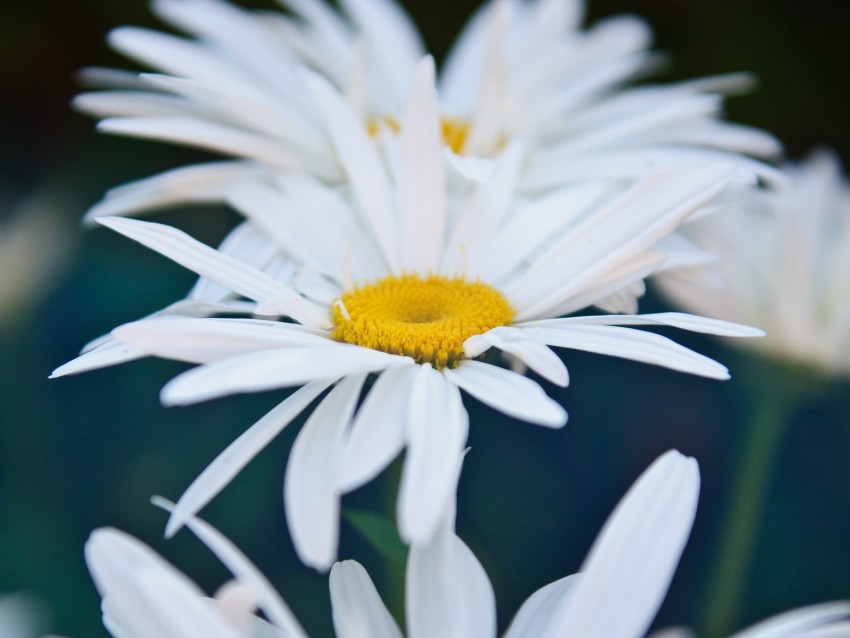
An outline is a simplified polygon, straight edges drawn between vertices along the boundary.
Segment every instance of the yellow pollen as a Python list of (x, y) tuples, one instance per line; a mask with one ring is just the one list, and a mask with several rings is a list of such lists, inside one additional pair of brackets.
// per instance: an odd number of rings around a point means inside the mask
[(430, 362), (435, 368), (456, 367), (464, 356), (463, 343), (469, 337), (486, 332), (492, 328), (510, 324), (515, 313), (503, 295), (497, 290), (482, 282), (468, 282), (461, 278), (449, 278), (433, 275), (423, 279), (415, 274), (389, 277), (345, 293), (332, 306), (333, 337), (337, 340), (389, 353), (408, 356), (420, 363)]
[[(461, 119), (450, 118), (443, 116), (440, 122), (441, 133), (445, 144), (457, 154), (462, 154), (465, 145), (470, 131), (470, 123)], [(370, 119), (366, 124), (367, 133), (372, 137), (376, 137), (383, 128), (396, 135), (402, 130), (398, 120), (390, 116), (383, 116)]]

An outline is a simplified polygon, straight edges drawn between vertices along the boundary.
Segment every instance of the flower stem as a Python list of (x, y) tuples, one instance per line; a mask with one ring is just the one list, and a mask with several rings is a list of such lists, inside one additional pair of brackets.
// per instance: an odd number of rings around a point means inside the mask
[(704, 615), (700, 624), (703, 638), (719, 638), (729, 635), (734, 628), (739, 613), (740, 599), (749, 570), (764, 500), (784, 435), (791, 421), (804, 388), (798, 371), (778, 364), (774, 366), (764, 366), (756, 376), (758, 385), (751, 393), (754, 405), (738, 458), (737, 474), (720, 537), (720, 560), (716, 563), (708, 589), (708, 599), (703, 607)]

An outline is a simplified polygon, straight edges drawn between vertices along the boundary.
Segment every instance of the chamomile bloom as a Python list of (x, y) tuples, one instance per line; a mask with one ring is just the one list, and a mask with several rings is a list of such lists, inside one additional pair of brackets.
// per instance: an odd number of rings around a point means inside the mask
[[(56, 371), (56, 376), (100, 366), (99, 348), (129, 347), (137, 352), (200, 364), (169, 382), (161, 394), (166, 405), (187, 404), (235, 393), (304, 386), (244, 433), (207, 468), (180, 499), (167, 529), (169, 535), (209, 501), (267, 442), (330, 387), (295, 440), (286, 472), (284, 492), (288, 523), (299, 554), (308, 565), (327, 569), (336, 555), (339, 496), (369, 481), (406, 447), (398, 507), (399, 530), (407, 543), (422, 544), (431, 539), (456, 487), (459, 454), (467, 442), (468, 416), (461, 400), (461, 390), (508, 415), (542, 426), (560, 427), (567, 421), (565, 411), (533, 379), (478, 358), (493, 347), (560, 387), (568, 384), (567, 368), (549, 346), (598, 352), (717, 379), (728, 378), (726, 367), (656, 334), (622, 326), (657, 325), (731, 336), (756, 336), (760, 330), (684, 314), (563, 316), (637, 285), (666, 259), (654, 246), (724, 187), (733, 170), (724, 164), (651, 176), (613, 200), (604, 185), (588, 184), (562, 189), (550, 198), (517, 204), (509, 190), (518, 164), (504, 159), (494, 176), (460, 199), (447, 195), (433, 64), (427, 57), (419, 67), (411, 99), (401, 124), (399, 161), (394, 172), (388, 172), (364, 129), (340, 95), (318, 77), (312, 84), (352, 187), (346, 196), (306, 175), (288, 175), (273, 187), (249, 181), (230, 189), (227, 199), (299, 266), (281, 276), (203, 245), (170, 226), (123, 218), (104, 218), (101, 223), (159, 252), (222, 287), (254, 301), (257, 316), (284, 316), (288, 319), (155, 317), (116, 328), (112, 339)], [(377, 375), (360, 405), (368, 376)]]
[[(543, 586), (522, 605), (505, 633), (505, 638), (559, 638), (566, 635), (593, 638), (642, 638), (662, 603), (691, 530), (699, 489), (699, 472), (695, 461), (672, 450), (658, 459), (638, 479), (605, 523), (579, 573)], [(235, 576), (210, 598), (191, 580), (135, 537), (109, 527), (93, 531), (85, 550), (87, 565), (103, 601), (103, 624), (115, 638), (243, 638), (258, 636), (301, 638), (308, 636), (284, 601), (249, 559), (218, 531), (194, 516), (185, 522)], [(353, 559), (335, 563), (330, 574), (330, 592), (336, 637), (439, 638), (496, 637), (496, 599), (487, 575), (474, 554), (453, 531), (450, 515), (428, 546), (412, 548), (408, 557), (405, 588), (406, 626), (405, 635), (393, 619), (365, 569)], [(741, 633), (734, 638), (807, 638), (848, 635), (849, 602), (835, 602), (800, 609), (775, 617)], [(653, 636), (687, 637), (693, 634), (673, 629)]]
[(846, 294), (850, 287), (850, 192), (839, 161), (831, 152), (820, 150), (801, 163), (786, 165), (787, 188), (749, 194), (741, 209), (703, 219), (690, 225), (689, 235), (704, 248), (717, 254), (727, 283), (724, 288), (712, 288), (668, 277), (661, 281), (663, 290), (678, 304), (694, 311), (731, 320), (753, 322), (766, 329), (767, 337), (755, 346), (764, 355), (805, 364), (830, 375), (850, 375), (850, 303)]
[[(218, 152), (232, 159), (183, 167), (115, 189), (90, 211), (90, 217), (124, 214), (186, 202), (222, 201), (228, 183), (246, 178), (268, 183), (278, 171), (299, 168), (329, 183), (337, 182), (347, 175), (302, 71), (317, 72), (344, 94), (362, 127), (384, 148), (397, 136), (417, 64), (426, 51), (412, 21), (393, 0), (343, 0), (338, 10), (320, 0), (281, 0), (290, 13), (246, 11), (221, 0), (154, 0), (155, 14), (188, 37), (132, 27), (117, 28), (108, 37), (112, 47), (155, 71), (141, 74), (90, 68), (82, 77), (101, 90), (81, 94), (75, 106), (101, 119), (98, 128), (105, 132), (189, 145)], [(647, 50), (652, 36), (646, 23), (633, 16), (612, 17), (583, 30), (583, 3), (579, 0), (493, 0), (476, 12), (451, 50), (439, 78), (441, 142), (453, 172), (477, 179), (493, 173), (496, 158), (521, 141), (519, 189), (537, 194), (580, 180), (605, 178), (621, 184), (656, 170), (691, 167), (719, 159), (736, 159), (739, 181), (776, 177), (771, 167), (746, 157), (775, 156), (780, 146), (771, 135), (720, 120), (724, 94), (747, 85), (747, 77), (736, 75), (668, 85), (626, 86), (651, 71), (659, 57)]]

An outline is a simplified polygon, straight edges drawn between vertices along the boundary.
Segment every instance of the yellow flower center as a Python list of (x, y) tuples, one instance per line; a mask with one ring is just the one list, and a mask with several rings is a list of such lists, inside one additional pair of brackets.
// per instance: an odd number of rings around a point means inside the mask
[[(466, 120), (450, 118), (445, 116), (440, 119), (441, 132), (444, 143), (453, 151), (457, 154), (462, 154), (470, 131), (470, 123)], [(367, 122), (366, 127), (368, 134), (372, 137), (376, 137), (380, 131), (384, 128), (394, 134), (398, 134), (401, 128), (398, 120), (390, 116), (384, 116), (371, 119)]]
[(389, 277), (345, 293), (333, 306), (332, 321), (335, 327), (333, 335), (337, 340), (393, 354), (409, 356), (419, 363), (430, 362), (435, 368), (456, 367), (464, 355), (463, 344), (466, 339), (496, 327), (510, 324), (515, 313), (503, 295), (497, 290), (482, 282), (468, 282), (461, 278), (449, 278), (433, 275), (423, 279), (415, 274)]

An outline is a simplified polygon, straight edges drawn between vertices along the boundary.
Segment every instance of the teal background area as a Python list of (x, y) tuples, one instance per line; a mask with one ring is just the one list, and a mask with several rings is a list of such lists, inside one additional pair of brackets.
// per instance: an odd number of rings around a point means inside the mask
[[(3, 309), (0, 344), (0, 592), (27, 591), (39, 597), (53, 613), (45, 629), (70, 637), (104, 636), (97, 597), (82, 560), (82, 545), (94, 527), (116, 526), (148, 542), (211, 593), (228, 577), (216, 559), (186, 531), (167, 543), (161, 538), (166, 516), (147, 502), (154, 493), (174, 499), (224, 446), (285, 396), (285, 391), (233, 397), (186, 408), (164, 408), (158, 404), (159, 388), (184, 365), (150, 360), (48, 382), (49, 371), (73, 357), (84, 343), (118, 324), (145, 315), (184, 295), (194, 280), (190, 274), (153, 253), (102, 229), (82, 229), (77, 221), (108, 187), (207, 156), (191, 150), (95, 134), (91, 121), (69, 110), (75, 70), (84, 65), (131, 66), (105, 47), (105, 32), (121, 23), (157, 26), (143, 2), (89, 2), (6, 3), (0, 10), (1, 163), (0, 223), (12, 221), (19, 203), (34, 192), (47, 196), (67, 230), (46, 252), (66, 248), (71, 255), (51, 278), (51, 285), (19, 310)], [(699, 460), (704, 484), (694, 531), (656, 627), (696, 623), (706, 594), (707, 574), (718, 557), (717, 536), (748, 411), (748, 389), (775, 372), (706, 337), (669, 332), (679, 341), (728, 364), (734, 380), (720, 383), (619, 360), (568, 351), (562, 354), (573, 377), (569, 389), (543, 386), (570, 411), (570, 423), (556, 432), (517, 422), (468, 399), (472, 425), (460, 493), (459, 532), (481, 559), (497, 590), (501, 628), (532, 590), (576, 570), (606, 516), (637, 475), (662, 452), (675, 447)], [(724, 0), (591, 1), (590, 20), (627, 11), (645, 16), (656, 29), (656, 46), (671, 53), (671, 66), (658, 78), (665, 81), (742, 70), (754, 71), (761, 80), (758, 91), (729, 101), (730, 118), (769, 129), (784, 141), (792, 158), (827, 143), (850, 161), (850, 38), (850, 5), (826, 1)], [(823, 383), (797, 413), (780, 451), (741, 604), (741, 626), (794, 606), (850, 596), (850, 403), (847, 380)], [(280, 590), (312, 636), (332, 635), (326, 577), (300, 566), (287, 536), (281, 501), (282, 471), (300, 420), (273, 442), (202, 514), (248, 554)], [(475, 5), (419, 1), (408, 5), (433, 51), (441, 56)], [(220, 207), (167, 212), (161, 217), (211, 244), (220, 240), (237, 218)], [(340, 557), (360, 559), (385, 595), (395, 589), (379, 555), (348, 522), (343, 522)], [(346, 509), (392, 513), (392, 487), (386, 477), (345, 498)], [(651, 293), (642, 305), (643, 312), (665, 308)]]

